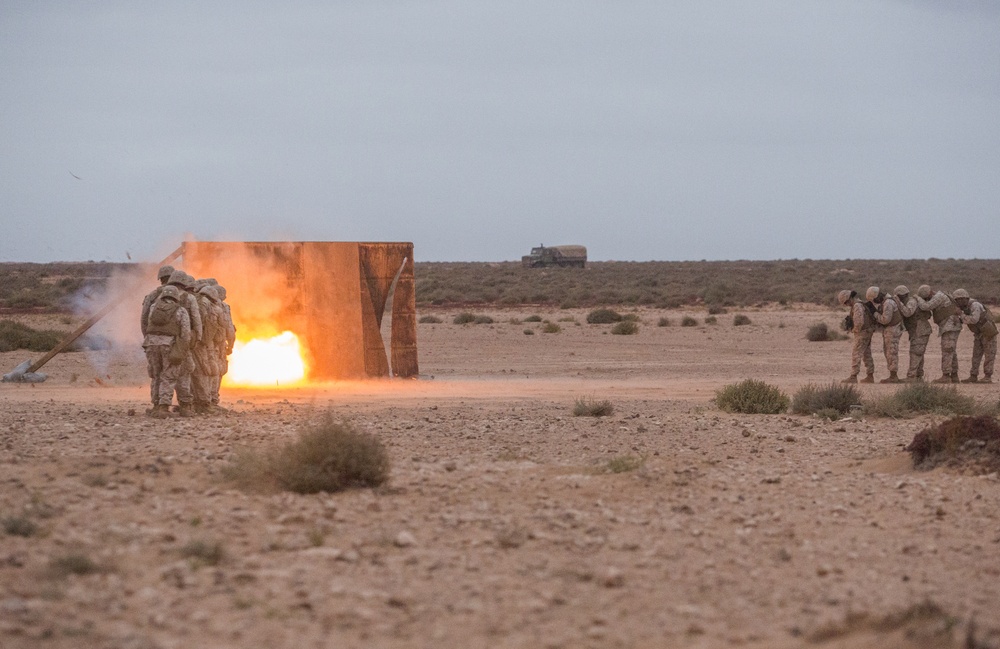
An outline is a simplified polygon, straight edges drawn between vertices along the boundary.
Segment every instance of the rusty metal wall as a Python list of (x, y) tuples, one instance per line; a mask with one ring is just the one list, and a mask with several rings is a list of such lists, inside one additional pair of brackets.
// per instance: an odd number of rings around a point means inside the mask
[[(197, 277), (215, 277), (226, 289), (235, 320), (253, 329), (293, 330), (306, 347), (310, 378), (316, 381), (394, 376), (415, 377), (419, 374), (417, 354), (412, 242), (185, 242), (183, 268)], [(390, 350), (388, 358), (383, 334), (383, 315), (391, 295)]]

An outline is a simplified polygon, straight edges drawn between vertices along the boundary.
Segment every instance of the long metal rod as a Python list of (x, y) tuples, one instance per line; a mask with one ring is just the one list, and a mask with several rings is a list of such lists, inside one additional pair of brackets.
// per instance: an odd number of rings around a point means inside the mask
[[(132, 294), (131, 289), (123, 292), (104, 307), (93, 315), (85, 322), (36, 362), (27, 369), (25, 373), (32, 373), (37, 371), (57, 354), (61, 352), (74, 342), (95, 324), (112, 310), (127, 297)], [(183, 255), (184, 249), (183, 245), (161, 261), (158, 266), (166, 265)], [(141, 287), (142, 281), (136, 283), (135, 288)]]

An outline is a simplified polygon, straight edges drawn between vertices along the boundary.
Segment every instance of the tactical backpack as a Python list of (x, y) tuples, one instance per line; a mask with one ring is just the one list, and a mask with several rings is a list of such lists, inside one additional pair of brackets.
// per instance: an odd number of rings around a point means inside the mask
[(155, 300), (150, 308), (147, 331), (148, 334), (161, 335), (179, 336), (181, 332), (175, 316), (177, 309), (181, 306), (174, 300), (160, 296)]

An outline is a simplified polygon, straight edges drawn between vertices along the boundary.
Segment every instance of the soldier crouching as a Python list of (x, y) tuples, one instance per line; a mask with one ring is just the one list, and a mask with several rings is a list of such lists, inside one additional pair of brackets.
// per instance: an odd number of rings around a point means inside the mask
[(147, 358), (151, 388), (156, 388), (156, 403), (149, 414), (157, 419), (170, 417), (170, 408), (175, 390), (181, 407), (180, 414), (189, 417), (191, 397), (186, 391), (182, 378), (188, 370), (189, 353), (188, 348), (191, 338), (190, 315), (180, 303), (182, 295), (175, 286), (164, 286), (150, 308), (143, 345)]

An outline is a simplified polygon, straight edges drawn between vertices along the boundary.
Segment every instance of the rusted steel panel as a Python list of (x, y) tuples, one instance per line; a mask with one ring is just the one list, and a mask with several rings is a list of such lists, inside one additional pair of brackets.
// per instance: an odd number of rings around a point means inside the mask
[(419, 373), (416, 335), (417, 322), (415, 302), (414, 265), (411, 245), (405, 262), (401, 269), (394, 289), (392, 309), (391, 352), (393, 373), (397, 376), (405, 378), (417, 377)]

